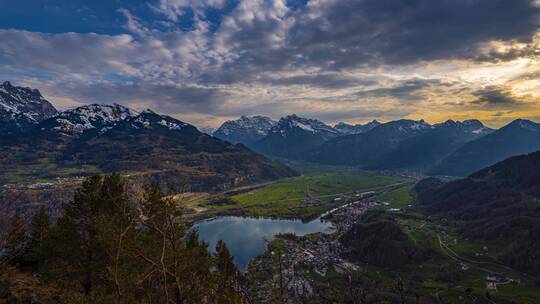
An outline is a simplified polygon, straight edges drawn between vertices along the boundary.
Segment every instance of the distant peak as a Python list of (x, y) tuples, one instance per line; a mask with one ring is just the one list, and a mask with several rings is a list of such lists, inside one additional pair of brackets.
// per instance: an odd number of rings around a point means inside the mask
[(469, 120), (464, 120), (463, 123), (466, 124), (483, 124), (480, 120), (476, 119), (467, 119)]
[(96, 103), (92, 104), (88, 104), (84, 105), (65, 111), (66, 112), (101, 112), (107, 112), (120, 113), (124, 112), (130, 115), (131, 115), (136, 112), (131, 109), (126, 107), (119, 104), (101, 104)]
[(339, 122), (333, 127), (338, 130), (343, 134), (349, 135), (353, 134), (357, 134), (364, 133), (373, 129), (381, 124), (377, 120), (373, 120), (364, 124), (351, 124), (343, 122)]
[[(258, 115), (249, 116), (247, 115), (243, 115), (236, 121), (247, 121), (262, 120), (266, 120), (270, 121), (271, 120), (269, 117)], [(229, 120), (233, 122), (236, 120)]]
[(524, 123), (526, 124), (531, 123), (535, 123), (530, 120), (521, 118), (518, 118), (511, 122), (511, 124), (516, 123), (516, 124), (520, 124)]
[(297, 119), (301, 118), (297, 115), (293, 113), (293, 114), (286, 116), (285, 118), (293, 119)]
[(339, 122), (334, 126), (336, 127), (340, 127), (351, 126), (350, 124), (343, 122)]
[(280, 121), (286, 121), (284, 122), (293, 121), (312, 121), (314, 122), (318, 120), (307, 118), (301, 117), (295, 114), (292, 114), (281, 118)]
[(532, 130), (536, 131), (540, 130), (540, 124), (537, 123), (533, 121), (526, 119), (521, 119), (521, 118), (513, 121), (509, 124), (507, 126), (519, 127), (520, 128)]
[(141, 112), (141, 114), (156, 114), (154, 111), (148, 108)]
[(51, 117), (57, 114), (57, 110), (42, 96), (38, 90), (26, 87), (18, 87), (14, 86), (8, 81), (4, 81), (0, 86), (0, 111), (4, 117), (9, 117), (8, 119), (15, 124), (26, 125), (34, 124)]

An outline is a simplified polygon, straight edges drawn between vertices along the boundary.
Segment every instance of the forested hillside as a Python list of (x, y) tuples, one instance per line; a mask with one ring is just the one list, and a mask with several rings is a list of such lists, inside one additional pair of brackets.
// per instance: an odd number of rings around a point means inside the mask
[(482, 239), (504, 244), (504, 251), (500, 253), (500, 260), (527, 272), (538, 275), (540, 269), (540, 151), (527, 155), (514, 157), (477, 172), (464, 179), (444, 183), (435, 179), (428, 179), (421, 182), (415, 187), (421, 206), (431, 212), (448, 216), (458, 221), (462, 233), (472, 238)]
[(215, 255), (210, 255), (206, 244), (198, 240), (197, 232), (190, 229), (190, 223), (181, 218), (182, 212), (174, 201), (164, 198), (157, 189), (150, 189), (135, 201), (128, 196), (125, 181), (118, 175), (89, 177), (76, 192), (72, 200), (64, 205), (64, 214), (55, 222), (51, 221), (47, 208), (43, 207), (34, 217), (28, 227), (18, 215), (7, 214), (3, 208), (0, 213), (0, 246), (3, 250), (0, 256), (0, 298), (8, 303), (232, 303), (240, 303), (242, 292), (240, 278), (227, 247), (222, 242), (218, 243)]

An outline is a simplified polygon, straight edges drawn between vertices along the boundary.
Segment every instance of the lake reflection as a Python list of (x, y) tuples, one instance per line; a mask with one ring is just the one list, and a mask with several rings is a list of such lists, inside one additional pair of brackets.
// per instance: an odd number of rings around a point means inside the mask
[(252, 218), (229, 216), (225, 216), (216, 218), (212, 220), (199, 222), (195, 226), (199, 231), (200, 238), (208, 243), (211, 250), (214, 251), (218, 240), (223, 240), (226, 244), (234, 258), (234, 262), (239, 269), (244, 271), (250, 260), (266, 251), (266, 244), (265, 239), (269, 240), (275, 235), (281, 233), (293, 233), (299, 236), (319, 232), (332, 232), (332, 225), (328, 222), (323, 222), (318, 219), (305, 223), (299, 220), (290, 220), (259, 218)]

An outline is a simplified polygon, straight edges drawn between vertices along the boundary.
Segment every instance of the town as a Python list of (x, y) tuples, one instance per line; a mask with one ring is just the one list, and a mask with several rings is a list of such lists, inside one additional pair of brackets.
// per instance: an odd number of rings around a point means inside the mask
[(342, 246), (339, 242), (339, 238), (354, 224), (361, 220), (361, 215), (368, 210), (384, 203), (371, 198), (376, 192), (369, 192), (354, 196), (338, 197), (344, 201), (353, 201), (342, 206), (329, 211), (320, 217), (320, 221), (331, 221), (335, 229), (330, 233), (317, 233), (300, 237), (293, 234), (280, 234), (270, 245), (271, 250), (264, 255), (253, 260), (248, 267), (247, 274), (254, 273), (264, 273), (271, 274), (262, 286), (255, 286), (258, 301), (265, 302), (272, 298), (272, 290), (281, 290), (284, 294), (283, 299), (289, 299), (292, 303), (296, 299), (309, 296), (313, 291), (311, 280), (312, 273), (324, 277), (331, 270), (341, 273), (347, 273), (357, 270), (361, 267), (342, 258)]

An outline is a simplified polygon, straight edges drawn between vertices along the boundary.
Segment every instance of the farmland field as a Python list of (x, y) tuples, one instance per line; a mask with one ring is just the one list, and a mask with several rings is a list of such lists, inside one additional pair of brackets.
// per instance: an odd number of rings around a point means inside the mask
[(361, 192), (386, 190), (387, 188), (402, 185), (407, 185), (413, 182), (412, 178), (401, 176), (394, 176), (380, 175), (370, 172), (355, 170), (327, 170), (323, 172), (311, 168), (306, 175), (280, 181), (247, 191), (220, 195), (222, 203), (213, 204), (209, 199), (204, 205), (213, 213), (224, 213), (241, 211), (241, 215), (296, 218), (310, 218), (342, 204), (340, 196), (353, 196)]

